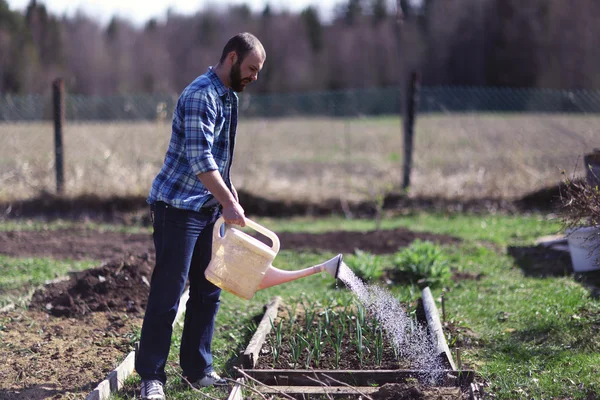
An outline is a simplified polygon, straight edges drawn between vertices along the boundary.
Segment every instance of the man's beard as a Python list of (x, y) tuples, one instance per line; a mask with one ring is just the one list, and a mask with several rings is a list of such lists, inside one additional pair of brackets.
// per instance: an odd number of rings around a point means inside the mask
[(250, 83), (248, 79), (242, 79), (241, 74), (241, 59), (237, 59), (239, 60), (232, 66), (230, 73), (230, 77), (231, 87), (234, 91), (238, 92), (242, 92), (247, 84)]

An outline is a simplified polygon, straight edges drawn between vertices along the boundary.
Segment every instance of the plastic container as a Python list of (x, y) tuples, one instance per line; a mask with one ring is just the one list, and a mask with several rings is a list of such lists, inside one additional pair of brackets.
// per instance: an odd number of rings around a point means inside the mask
[(570, 230), (566, 232), (574, 272), (585, 272), (589, 271), (600, 270), (600, 247), (596, 248), (600, 242), (600, 236), (597, 235), (600, 230), (600, 226), (594, 227), (583, 227)]
[(268, 237), (273, 242), (271, 247), (240, 230), (229, 226), (225, 230), (225, 234), (221, 236), (221, 226), (225, 223), (222, 217), (215, 222), (213, 233), (212, 258), (205, 272), (205, 278), (222, 289), (242, 298), (249, 300), (253, 297), (280, 248), (280, 241), (275, 233), (251, 220), (246, 219), (246, 225), (251, 228)]

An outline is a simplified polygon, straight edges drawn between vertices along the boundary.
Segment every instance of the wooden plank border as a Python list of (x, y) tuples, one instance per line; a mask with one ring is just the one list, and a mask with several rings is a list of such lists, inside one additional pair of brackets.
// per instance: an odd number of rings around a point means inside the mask
[(434, 343), (436, 346), (436, 350), (444, 363), (446, 368), (450, 367), (453, 371), (457, 369), (453, 359), (443, 331), (442, 325), (436, 304), (429, 287), (426, 287), (422, 292), (422, 303), (428, 327)]
[(440, 378), (435, 387), (460, 388), (473, 391), (472, 387), (475, 377), (475, 370), (457, 370), (444, 334), (439, 313), (430, 289), (426, 287), (422, 292), (422, 296), (417, 314), (422, 322), (426, 322), (437, 351), (444, 364), (441, 371), (407, 370), (314, 370), (282, 369), (255, 369), (261, 349), (272, 327), (271, 321), (275, 320), (282, 299), (278, 296), (274, 297), (265, 307), (265, 313), (256, 331), (242, 356), (243, 371), (249, 377), (269, 386), (283, 388), (296, 394), (303, 393), (306, 387), (313, 387), (309, 392), (314, 393), (324, 386), (339, 387), (340, 383), (355, 387), (372, 387), (376, 385), (381, 386), (391, 383), (408, 383), (416, 381), (429, 386), (432, 372), (439, 372)]
[(242, 389), (243, 389), (242, 385), (244, 385), (244, 378), (238, 378), (237, 380), (236, 378), (236, 383), (233, 387), (231, 391), (227, 400), (243, 400), (244, 398)]
[[(338, 386), (340, 382), (354, 386), (361, 386), (382, 385), (388, 383), (404, 383), (414, 380), (426, 384), (432, 371), (412, 370), (302, 370), (294, 369), (285, 370), (243, 369), (244, 373), (266, 385), (273, 386), (318, 386), (322, 383), (327, 385)], [(439, 386), (445, 387), (450, 386), (454, 387), (458, 386), (467, 388), (473, 382), (475, 375), (474, 370), (441, 370), (442, 380)]]
[(265, 307), (265, 312), (257, 329), (245, 350), (242, 354), (242, 362), (243, 368), (248, 368), (250, 369), (255, 367), (258, 360), (259, 354), (263, 344), (272, 327), (271, 321), (274, 321), (277, 316), (279, 306), (282, 300), (280, 296), (274, 296)]
[[(130, 352), (117, 368), (110, 372), (108, 376), (102, 381), (98, 385), (95, 389), (86, 396), (85, 400), (108, 400), (114, 392), (115, 394), (122, 389), (124, 381), (130, 377), (134, 372), (136, 352), (137, 352), (137, 343), (136, 346), (136, 350)], [(189, 298), (189, 289), (186, 289), (180, 299), (180, 301), (176, 316), (173, 322), (173, 327), (178, 322), (185, 310), (186, 303)]]
[[(329, 398), (341, 397), (346, 398), (353, 395), (352, 399), (358, 396), (367, 396), (375, 394), (381, 390), (386, 390), (382, 387), (374, 387), (370, 386), (364, 387), (332, 386), (274, 386), (270, 387), (260, 387), (256, 389), (263, 394), (271, 394), (276, 395), (282, 393), (293, 396), (304, 395), (304, 398), (310, 398), (311, 395), (325, 395)], [(457, 387), (436, 387), (432, 388), (424, 388), (424, 394), (428, 398), (447, 399), (451, 398), (456, 399), (461, 396), (461, 389)], [(401, 398), (406, 398), (404, 393)]]

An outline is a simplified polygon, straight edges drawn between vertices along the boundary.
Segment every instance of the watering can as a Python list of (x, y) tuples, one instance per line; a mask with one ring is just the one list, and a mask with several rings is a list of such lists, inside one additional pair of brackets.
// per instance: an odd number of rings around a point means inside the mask
[(224, 224), (224, 220), (221, 216), (215, 223), (213, 230), (212, 258), (205, 272), (206, 279), (222, 289), (247, 300), (251, 299), (257, 291), (321, 272), (327, 272), (336, 279), (342, 259), (342, 253), (323, 263), (299, 270), (291, 271), (283, 270), (273, 267), (272, 263), (280, 248), (280, 241), (275, 233), (253, 221), (246, 218), (246, 225), (269, 238), (273, 242), (270, 246), (238, 229), (228, 226), (221, 236), (221, 228)]

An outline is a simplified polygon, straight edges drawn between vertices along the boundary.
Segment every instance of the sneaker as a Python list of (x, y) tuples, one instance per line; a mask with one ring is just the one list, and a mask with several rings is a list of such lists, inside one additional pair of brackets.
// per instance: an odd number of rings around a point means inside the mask
[(225, 386), (228, 384), (226, 379), (219, 376), (215, 371), (211, 371), (193, 383), (194, 386), (202, 387), (213, 386)]
[(144, 380), (141, 384), (141, 400), (165, 400), (165, 397), (163, 389), (163, 383), (158, 380)]

